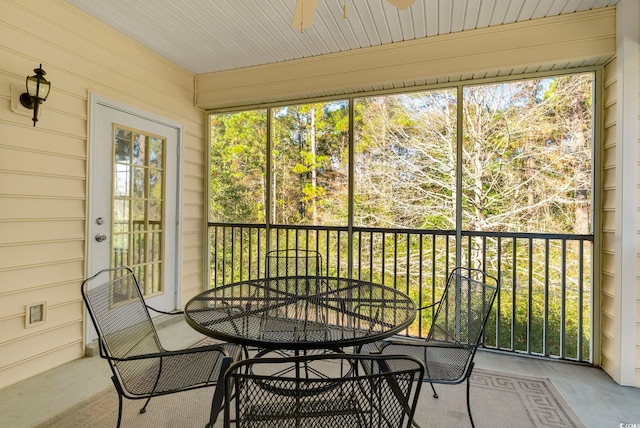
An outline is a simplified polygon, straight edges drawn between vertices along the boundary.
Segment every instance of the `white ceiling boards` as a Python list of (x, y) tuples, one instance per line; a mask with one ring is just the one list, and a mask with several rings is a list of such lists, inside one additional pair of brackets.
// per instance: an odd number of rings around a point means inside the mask
[[(297, 0), (194, 0), (184, 1), (162, 0), (66, 0), (70, 3), (195, 74), (201, 74), (268, 64), (386, 44), (553, 16), (561, 15), (616, 5), (619, 0), (417, 0), (406, 9), (400, 9), (387, 0), (318, 0), (312, 25), (302, 31), (291, 27)], [(343, 9), (346, 5), (346, 19)]]

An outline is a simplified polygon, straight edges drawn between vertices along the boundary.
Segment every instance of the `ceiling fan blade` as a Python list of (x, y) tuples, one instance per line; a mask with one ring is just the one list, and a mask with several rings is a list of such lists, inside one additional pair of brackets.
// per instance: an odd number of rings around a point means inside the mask
[(302, 33), (305, 28), (309, 28), (312, 24), (316, 9), (318, 4), (318, 0), (297, 0), (297, 1), (292, 24), (292, 28), (300, 30)]
[(400, 9), (405, 9), (413, 5), (415, 1), (416, 0), (386, 0), (390, 3), (396, 7)]

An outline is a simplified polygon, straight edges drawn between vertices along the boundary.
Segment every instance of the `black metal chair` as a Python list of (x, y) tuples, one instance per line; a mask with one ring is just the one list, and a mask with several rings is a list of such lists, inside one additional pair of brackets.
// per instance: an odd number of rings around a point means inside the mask
[[(424, 365), (414, 357), (353, 354), (325, 354), (319, 355), (282, 358), (254, 358), (233, 364), (225, 373), (225, 427), (302, 427), (317, 428), (336, 427), (397, 428), (408, 427), (412, 421), (424, 372)], [(314, 365), (320, 375), (315, 377), (301, 376), (302, 366)], [(349, 376), (343, 376), (342, 369), (344, 363), (356, 368), (360, 364), (365, 370), (351, 370)], [(235, 406), (231, 405), (231, 398), (235, 398)]]
[[(323, 292), (327, 290), (317, 288), (326, 286), (326, 282), (322, 280), (322, 257), (318, 251), (305, 249), (290, 248), (270, 251), (266, 254), (265, 276), (272, 288), (296, 295), (308, 295), (310, 291)], [(264, 325), (262, 329), (265, 340), (271, 336), (280, 334), (281, 329), (290, 327), (290, 323), (285, 322), (279, 323), (270, 322)], [(273, 354), (285, 357), (296, 354), (289, 350), (273, 349), (275, 350), (260, 350), (258, 355), (261, 356)], [(319, 335), (326, 334), (324, 327), (320, 325), (316, 325)], [(309, 281), (297, 281), (301, 277), (308, 277)]]
[(471, 425), (475, 427), (471, 412), (469, 397), (470, 388), (469, 381), (474, 365), (474, 358), (476, 351), (484, 342), (484, 329), (499, 288), (499, 280), (481, 270), (458, 267), (450, 273), (441, 300), (422, 309), (437, 307), (426, 340), (392, 338), (372, 345), (363, 346), (361, 352), (370, 352), (384, 354), (401, 354), (414, 356), (424, 362), (426, 368), (424, 381), (431, 383), (434, 398), (439, 398), (433, 384), (459, 384), (466, 381), (466, 396), (467, 408)]
[[(149, 402), (152, 397), (204, 387), (213, 387), (222, 380), (225, 369), (241, 357), (241, 349), (238, 345), (226, 344), (198, 347), (174, 351), (168, 351), (163, 348), (148, 310), (155, 310), (145, 304), (139, 285), (131, 268), (121, 267), (103, 270), (82, 282), (82, 295), (98, 336), (100, 356), (108, 361), (113, 374), (112, 379), (118, 394), (119, 404), (117, 424), (119, 428), (122, 417), (122, 398), (133, 399), (147, 399), (139, 413), (144, 413)], [(213, 395), (211, 423), (215, 422), (223, 401), (222, 388), (216, 388)], [(179, 314), (183, 312), (177, 311), (169, 314)]]
[(322, 276), (322, 258), (319, 252), (314, 250), (294, 249), (286, 249), (282, 250), (273, 250), (268, 252), (266, 256), (266, 278), (288, 277), (311, 276)]

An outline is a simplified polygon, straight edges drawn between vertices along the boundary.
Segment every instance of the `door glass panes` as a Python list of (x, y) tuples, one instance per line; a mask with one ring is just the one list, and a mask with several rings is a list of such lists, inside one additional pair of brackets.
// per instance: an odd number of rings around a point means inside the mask
[(132, 268), (138, 279), (145, 296), (155, 295), (163, 292), (162, 264), (163, 260), (163, 233), (164, 221), (163, 217), (164, 191), (165, 187), (163, 170), (166, 145), (164, 138), (114, 125), (113, 196), (112, 229), (112, 267), (126, 266)]
[(455, 228), (456, 140), (456, 93), (454, 89), (446, 89), (407, 94), (359, 98), (355, 100), (354, 173), (354, 206), (354, 226), (449, 230)]
[(266, 168), (267, 113), (265, 109), (232, 113), (211, 115), (210, 180), (210, 221), (216, 222), (245, 223), (261, 223), (265, 221), (265, 212), (266, 184), (265, 180)]
[(275, 224), (345, 226), (348, 222), (348, 115), (349, 109), (347, 100), (287, 106), (274, 109), (273, 116), (272, 164), (271, 173), (272, 197), (271, 222)]
[(161, 169), (163, 166), (163, 156), (164, 140), (159, 138), (150, 137), (150, 152), (149, 156), (150, 166)]
[(131, 141), (132, 135), (132, 131), (124, 129), (117, 129), (115, 138), (114, 143), (114, 156), (116, 162), (130, 163)]

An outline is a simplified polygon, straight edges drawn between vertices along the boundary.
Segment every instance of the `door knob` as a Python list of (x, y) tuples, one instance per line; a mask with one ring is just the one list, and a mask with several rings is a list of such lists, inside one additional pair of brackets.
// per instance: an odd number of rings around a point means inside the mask
[(107, 236), (104, 234), (98, 234), (95, 236), (95, 240), (98, 242), (101, 242), (107, 239)]

